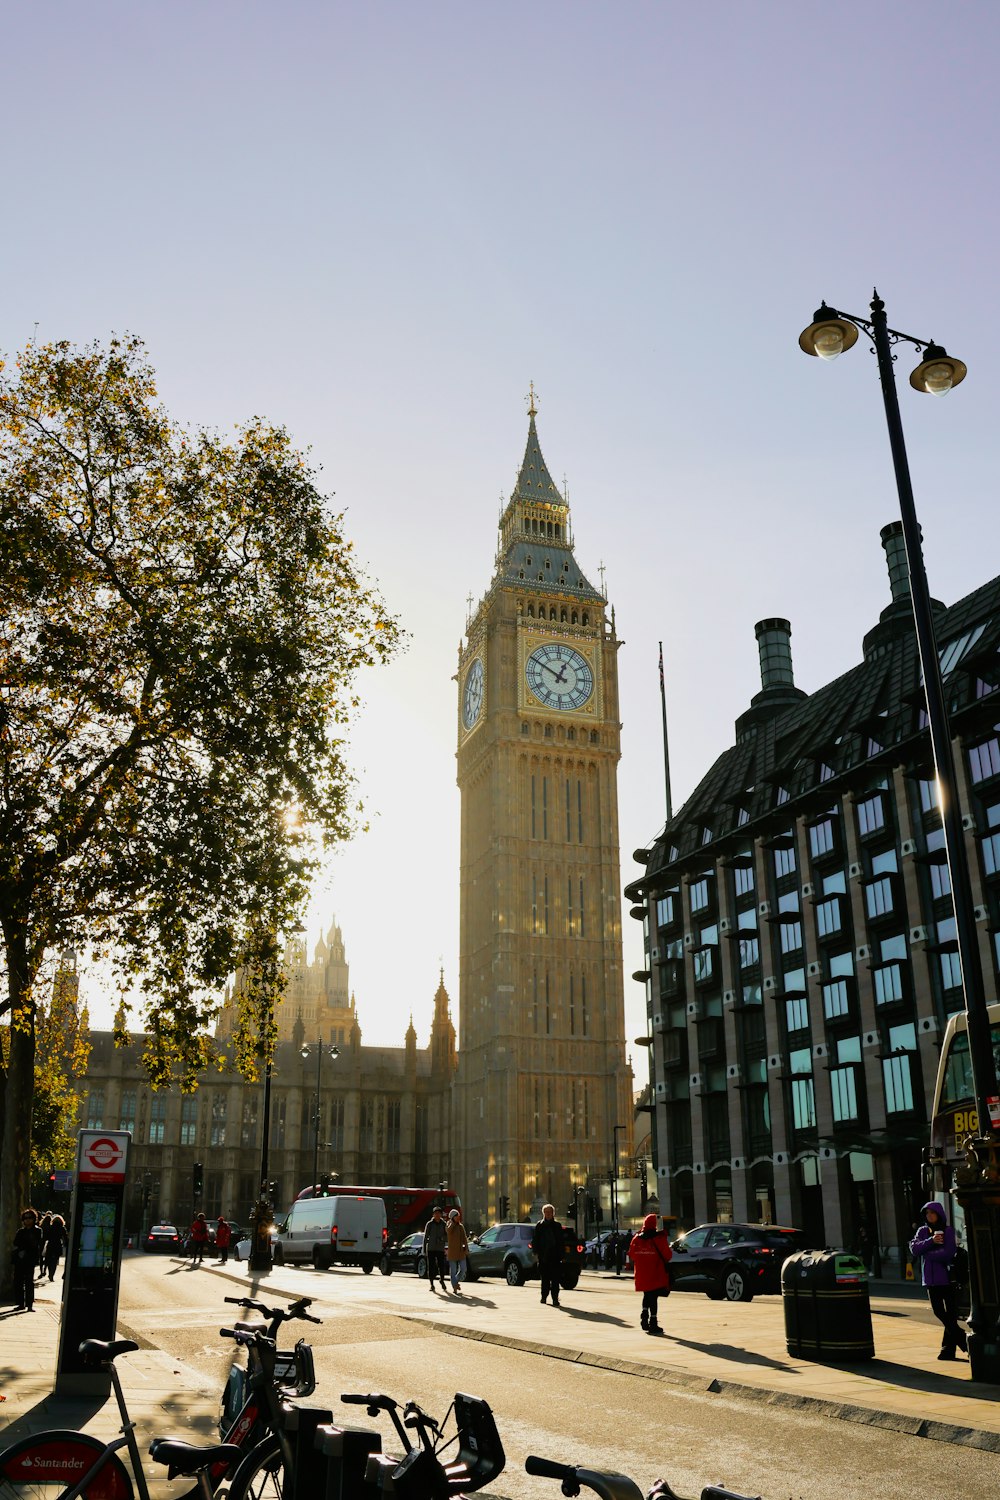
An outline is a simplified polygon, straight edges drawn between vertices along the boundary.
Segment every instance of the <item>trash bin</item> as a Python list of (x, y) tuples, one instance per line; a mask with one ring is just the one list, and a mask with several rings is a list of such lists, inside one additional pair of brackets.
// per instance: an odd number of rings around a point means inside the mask
[(799, 1252), (787, 1258), (782, 1267), (782, 1292), (787, 1349), (789, 1354), (830, 1362), (859, 1362), (875, 1358), (867, 1273), (863, 1262), (855, 1255), (836, 1250)]

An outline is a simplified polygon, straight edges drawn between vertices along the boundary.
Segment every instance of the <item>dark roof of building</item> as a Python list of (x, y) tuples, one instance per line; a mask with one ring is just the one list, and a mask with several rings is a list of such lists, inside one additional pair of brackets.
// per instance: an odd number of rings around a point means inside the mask
[[(753, 721), (750, 714), (736, 744), (721, 755), (653, 844), (645, 874), (625, 889), (635, 900), (650, 877), (678, 861), (689, 866), (704, 848), (707, 862), (718, 856), (711, 846), (735, 835), (750, 839), (762, 833), (762, 824), (785, 821), (814, 805), (818, 813), (842, 792), (845, 781), (856, 787), (868, 775), (874, 783), (902, 760), (931, 768), (929, 738), (921, 722), (925, 700), (909, 603), (884, 610), (880, 624), (865, 637), (865, 660), (811, 695)], [(1000, 578), (995, 578), (947, 609), (936, 609), (935, 628), (949, 708), (958, 727), (972, 714), (1000, 718)], [(997, 698), (976, 693), (979, 677), (998, 685)]]
[[(568, 504), (551, 477), (541, 451), (534, 415), (529, 417), (529, 430), (523, 459), (507, 508), (523, 503), (559, 506), (559, 514), (554, 518), (562, 525), (562, 537), (559, 541), (549, 537), (527, 537), (517, 532), (500, 560), (496, 582), (526, 590), (567, 593), (596, 602), (604, 602), (603, 596), (587, 579), (575, 560), (569, 526)], [(545, 567), (546, 557), (552, 566)]]
[(524, 454), (511, 499), (540, 503), (549, 503), (561, 506), (565, 505), (564, 497), (555, 484), (549, 472), (540, 448), (534, 415), (529, 417), (529, 430)]

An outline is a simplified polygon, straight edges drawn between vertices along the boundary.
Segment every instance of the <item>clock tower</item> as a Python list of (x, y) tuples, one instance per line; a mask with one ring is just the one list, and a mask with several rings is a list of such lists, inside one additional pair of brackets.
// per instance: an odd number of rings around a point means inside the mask
[(470, 617), (459, 649), (457, 778), (461, 794), (460, 1071), (451, 1158), (468, 1220), (521, 1219), (550, 1199), (562, 1217), (575, 1187), (607, 1180), (617, 1144), (623, 1158), (632, 1150), (631, 1074), (625, 1053), (617, 785), (620, 736), (614, 615), (576, 562), (567, 501), (552, 481), (539, 446), (532, 391), (526, 449), (513, 492), (502, 514), (496, 568), (489, 589)]

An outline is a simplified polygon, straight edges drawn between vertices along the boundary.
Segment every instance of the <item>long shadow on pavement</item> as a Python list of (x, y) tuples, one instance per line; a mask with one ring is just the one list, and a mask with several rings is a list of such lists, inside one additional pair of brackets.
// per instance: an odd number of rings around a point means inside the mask
[(680, 1338), (666, 1329), (667, 1337), (676, 1345), (689, 1348), (698, 1352), (750, 1366), (767, 1368), (786, 1373), (790, 1370), (788, 1364), (774, 1360), (766, 1356), (742, 1347), (718, 1343), (702, 1343)]
[(873, 1381), (936, 1394), (952, 1396), (958, 1394), (967, 1395), (973, 1399), (996, 1403), (1000, 1402), (1000, 1389), (969, 1380), (969, 1364), (959, 1359), (948, 1373), (927, 1372), (880, 1358), (870, 1362), (850, 1365), (851, 1373)]

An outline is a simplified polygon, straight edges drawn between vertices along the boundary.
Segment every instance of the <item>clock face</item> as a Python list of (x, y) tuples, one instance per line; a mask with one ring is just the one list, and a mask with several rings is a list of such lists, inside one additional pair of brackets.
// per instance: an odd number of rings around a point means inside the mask
[(466, 675), (463, 695), (462, 714), (464, 727), (468, 730), (476, 723), (482, 710), (484, 693), (484, 670), (481, 658), (477, 657), (472, 663)]
[(594, 677), (592, 667), (580, 652), (565, 644), (551, 643), (539, 646), (530, 653), (525, 664), (525, 677), (528, 688), (543, 706), (562, 711), (572, 711), (582, 708), (592, 696), (594, 689)]

